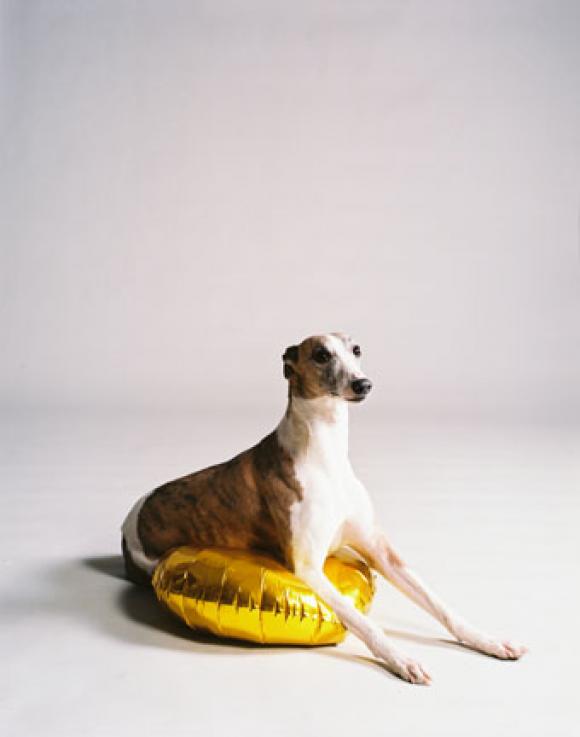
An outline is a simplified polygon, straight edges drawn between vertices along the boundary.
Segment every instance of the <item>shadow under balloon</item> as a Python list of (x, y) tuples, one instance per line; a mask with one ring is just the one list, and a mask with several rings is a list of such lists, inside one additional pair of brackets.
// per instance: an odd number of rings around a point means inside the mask
[[(99, 619), (99, 624), (114, 636), (148, 646), (217, 654), (248, 653), (261, 653), (303, 650), (314, 650), (318, 653), (344, 660), (348, 660), (383, 670), (390, 675), (383, 664), (369, 655), (350, 653), (331, 645), (313, 647), (292, 645), (266, 645), (228, 638), (220, 638), (208, 633), (194, 631), (160, 605), (151, 587), (136, 585), (126, 579), (123, 559), (121, 555), (88, 558), (81, 560), (85, 573), (98, 574), (123, 582), (121, 589), (115, 582), (114, 613)], [(474, 652), (453, 640), (418, 634), (400, 629), (385, 629), (385, 635), (394, 640), (405, 640), (416, 644)]]
[(100, 624), (112, 635), (144, 645), (164, 648), (204, 652), (226, 653), (277, 650), (285, 646), (265, 645), (229, 638), (223, 638), (207, 633), (192, 630), (163, 607), (158, 601), (151, 587), (137, 585), (127, 580), (124, 570), (123, 556), (88, 557), (82, 561), (84, 568), (122, 581), (124, 585), (119, 589), (114, 597), (115, 615), (104, 618)]
[[(319, 656), (325, 656), (379, 670), (392, 677), (382, 662), (367, 654), (354, 653), (345, 648), (328, 645), (312, 646), (261, 644), (234, 639), (219, 638), (208, 633), (194, 631), (160, 605), (151, 587), (136, 585), (126, 579), (122, 555), (94, 557), (57, 562), (48, 560), (43, 567), (38, 567), (27, 588), (16, 590), (2, 601), (2, 610), (15, 619), (33, 619), (47, 626), (53, 617), (69, 619), (76, 626), (88, 627), (126, 644), (199, 654), (263, 656), (308, 650)], [(405, 640), (422, 645), (457, 649), (464, 652), (475, 653), (456, 642), (435, 637), (415, 634), (401, 629), (385, 629), (385, 634), (395, 640)]]

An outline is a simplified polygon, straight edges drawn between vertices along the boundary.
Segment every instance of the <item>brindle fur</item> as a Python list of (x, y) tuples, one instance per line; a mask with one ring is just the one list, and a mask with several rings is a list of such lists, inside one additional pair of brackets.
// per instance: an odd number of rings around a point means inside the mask
[[(194, 546), (220, 546), (265, 552), (290, 569), (293, 565), (290, 548), (290, 529), (289, 508), (296, 501), (302, 499), (302, 489), (295, 477), (291, 459), (280, 445), (274, 431), (261, 440), (258, 444), (227, 461), (171, 481), (152, 492), (141, 509), (138, 521), (138, 532), (145, 554), (157, 558), (175, 547), (186, 544)], [(143, 582), (143, 573), (135, 566), (124, 544), (124, 550), (128, 577), (137, 582)]]

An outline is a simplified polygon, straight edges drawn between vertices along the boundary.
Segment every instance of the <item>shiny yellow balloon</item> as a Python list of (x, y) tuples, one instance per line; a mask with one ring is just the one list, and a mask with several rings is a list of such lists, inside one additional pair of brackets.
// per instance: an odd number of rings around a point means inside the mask
[[(184, 546), (173, 550), (160, 561), (153, 575), (153, 586), (159, 600), (194, 630), (208, 631), (219, 636), (272, 644), (320, 645), (338, 643), (344, 639), (346, 631), (334, 612), (303, 582), (273, 559), (257, 553), (220, 548), (201, 549)], [(350, 598), (358, 609), (366, 613), (370, 607), (375, 589), (374, 574), (361, 558), (344, 549), (328, 557), (325, 564), (325, 573), (339, 591)]]

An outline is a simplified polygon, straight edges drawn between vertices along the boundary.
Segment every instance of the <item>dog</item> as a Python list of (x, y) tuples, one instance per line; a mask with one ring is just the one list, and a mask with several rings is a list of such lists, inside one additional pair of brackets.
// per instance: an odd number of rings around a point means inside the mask
[(299, 344), (288, 346), (283, 355), (283, 373), (288, 382), (288, 405), (278, 426), (258, 443), (231, 459), (166, 483), (137, 501), (122, 525), (122, 548), (128, 577), (139, 584), (148, 582), (160, 558), (171, 549), (184, 544), (200, 547), (219, 546), (266, 553), (291, 570), (333, 609), (346, 628), (366, 644), (371, 653), (402, 679), (415, 684), (429, 684), (432, 678), (424, 666), (398, 652), (380, 627), (360, 611), (332, 585), (322, 570), (327, 555), (344, 546), (354, 549), (376, 571), (437, 620), (463, 645), (501, 659), (517, 659), (526, 652), (526, 647), (483, 634), (450, 610), (409, 568), (377, 524), (369, 494), (354, 473), (348, 457), (348, 405), (364, 401), (373, 385), (361, 368), (361, 348), (344, 332), (310, 336)]

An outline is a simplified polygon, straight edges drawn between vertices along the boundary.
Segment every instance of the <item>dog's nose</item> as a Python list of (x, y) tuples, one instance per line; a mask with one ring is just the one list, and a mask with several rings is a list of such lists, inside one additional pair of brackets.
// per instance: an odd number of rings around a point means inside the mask
[(355, 394), (362, 396), (368, 394), (372, 388), (372, 382), (366, 378), (354, 380), (351, 384), (351, 387)]

